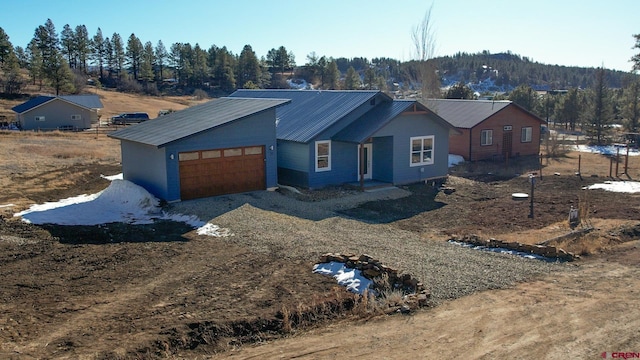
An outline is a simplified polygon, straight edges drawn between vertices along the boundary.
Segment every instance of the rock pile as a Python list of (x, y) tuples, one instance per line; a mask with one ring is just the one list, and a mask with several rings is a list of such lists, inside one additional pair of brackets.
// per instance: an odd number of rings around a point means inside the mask
[[(413, 277), (409, 274), (399, 274), (397, 269), (385, 265), (370, 256), (365, 254), (360, 255), (348, 254), (328, 253), (320, 256), (319, 263), (337, 262), (344, 263), (346, 267), (356, 269), (361, 271), (363, 276), (374, 281), (375, 286), (383, 285), (394, 290), (400, 290), (405, 294), (404, 299), (403, 309), (411, 309), (428, 305), (428, 301), (431, 295), (421, 282)], [(382, 279), (388, 280), (388, 284), (379, 284)]]
[(507, 242), (493, 238), (485, 239), (481, 239), (478, 235), (472, 234), (471, 235), (459, 236), (454, 236), (449, 240), (470, 244), (476, 246), (482, 246), (490, 248), (501, 248), (526, 253), (533, 254), (549, 258), (554, 258), (563, 261), (573, 261), (579, 259), (579, 255), (574, 254), (553, 246), (524, 244), (517, 242)]

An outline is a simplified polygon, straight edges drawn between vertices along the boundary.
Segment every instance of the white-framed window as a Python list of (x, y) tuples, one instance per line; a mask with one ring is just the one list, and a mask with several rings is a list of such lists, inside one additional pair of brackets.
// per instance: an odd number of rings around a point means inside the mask
[(419, 137), (411, 137), (410, 140), (410, 166), (416, 166), (429, 165), (434, 163), (434, 136), (423, 136)]
[(523, 127), (521, 130), (521, 142), (525, 143), (526, 142), (531, 142), (532, 140), (532, 127)]
[(35, 116), (35, 121), (40, 122), (44, 122), (45, 120), (45, 116)]
[(315, 141), (315, 172), (324, 171), (331, 171), (331, 140), (325, 140), (323, 141)]
[(81, 115), (71, 115), (71, 120), (76, 121), (78, 121), (82, 119)]
[(492, 135), (493, 131), (491, 130), (482, 130), (481, 133), (481, 146), (485, 146), (492, 145)]

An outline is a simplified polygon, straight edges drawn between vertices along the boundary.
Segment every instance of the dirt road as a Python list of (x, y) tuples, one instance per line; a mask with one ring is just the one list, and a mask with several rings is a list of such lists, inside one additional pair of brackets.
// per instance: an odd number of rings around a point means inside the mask
[(482, 292), (446, 303), (439, 307), (410, 316), (398, 316), (357, 324), (337, 324), (302, 335), (223, 354), (212, 359), (332, 359), (338, 357), (353, 357), (375, 359), (436, 359), (459, 358), (490, 359), (599, 359), (603, 352), (640, 352), (640, 242), (636, 241), (627, 248), (628, 252), (613, 254), (576, 265), (575, 269), (533, 282), (521, 284), (511, 289)]

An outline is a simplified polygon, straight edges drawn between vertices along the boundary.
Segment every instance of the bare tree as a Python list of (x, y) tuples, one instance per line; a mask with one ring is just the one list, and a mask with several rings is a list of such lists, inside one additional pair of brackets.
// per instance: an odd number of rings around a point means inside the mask
[(415, 51), (415, 69), (411, 73), (410, 77), (414, 83), (414, 87), (420, 87), (422, 93), (421, 97), (424, 99), (431, 98), (439, 98), (442, 96), (440, 88), (440, 82), (437, 71), (437, 65), (434, 59), (436, 48), (436, 36), (433, 27), (433, 22), (431, 16), (433, 8), (433, 3), (425, 13), (422, 21), (414, 27), (411, 36)]

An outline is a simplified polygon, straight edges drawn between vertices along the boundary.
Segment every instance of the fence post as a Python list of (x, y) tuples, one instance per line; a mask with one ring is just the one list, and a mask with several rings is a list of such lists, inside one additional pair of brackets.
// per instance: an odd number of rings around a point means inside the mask
[(609, 171), (609, 175), (610, 179), (612, 177), (613, 165), (613, 157), (610, 157), (610, 164)]
[(624, 170), (624, 174), (628, 176), (628, 168), (629, 150), (629, 144), (627, 144), (625, 160)]
[(616, 176), (614, 177), (618, 177), (619, 169), (619, 165), (620, 149), (621, 148), (617, 147), (616, 159), (615, 174)]

